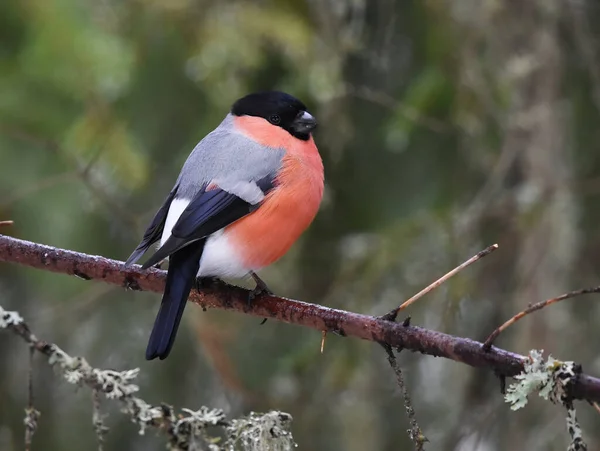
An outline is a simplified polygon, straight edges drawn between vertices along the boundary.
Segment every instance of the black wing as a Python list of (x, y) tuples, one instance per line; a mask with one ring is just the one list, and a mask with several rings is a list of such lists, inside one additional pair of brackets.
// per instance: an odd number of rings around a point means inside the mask
[(125, 264), (130, 265), (136, 262), (146, 251), (150, 246), (161, 238), (166, 220), (169, 209), (178, 189), (178, 185), (176, 185), (170, 193), (163, 204), (154, 217), (144, 234), (143, 239), (127, 260)]
[[(206, 237), (249, 214), (258, 208), (259, 204), (254, 205), (249, 203), (232, 193), (217, 188), (206, 191), (205, 188), (197, 194), (184, 211), (171, 231), (171, 235), (162, 246), (141, 268), (147, 268), (161, 261), (185, 246), (193, 242)], [(265, 194), (274, 187), (274, 176), (270, 175), (256, 182), (259, 187)]]

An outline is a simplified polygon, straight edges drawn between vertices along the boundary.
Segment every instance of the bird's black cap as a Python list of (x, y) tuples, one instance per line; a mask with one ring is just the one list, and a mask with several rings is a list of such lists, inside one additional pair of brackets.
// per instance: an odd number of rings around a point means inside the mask
[(250, 94), (236, 101), (232, 106), (231, 113), (236, 116), (252, 116), (264, 118), (271, 123), (284, 129), (297, 138), (304, 140), (308, 139), (311, 131), (316, 127), (316, 121), (308, 112), (305, 104), (296, 98), (286, 93), (277, 91), (264, 91)]

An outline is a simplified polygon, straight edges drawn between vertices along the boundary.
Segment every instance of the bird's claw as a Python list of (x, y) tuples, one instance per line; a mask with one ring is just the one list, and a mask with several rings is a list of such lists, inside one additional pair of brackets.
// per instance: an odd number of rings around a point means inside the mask
[(202, 289), (212, 284), (223, 282), (217, 277), (196, 277), (195, 282), (195, 287), (197, 291), (202, 291)]
[(248, 305), (257, 297), (265, 294), (271, 296), (275, 295), (268, 287), (264, 281), (254, 272), (252, 271), (250, 274), (256, 283), (256, 287), (249, 293), (248, 300)]
[[(257, 282), (257, 286), (254, 289), (249, 292), (248, 296), (247, 305), (250, 306), (255, 298), (260, 295), (265, 294), (271, 296), (275, 295), (274, 294), (271, 290), (270, 291), (266, 285), (262, 287), (261, 288)], [(262, 325), (266, 323), (267, 319), (268, 318), (264, 318), (261, 322), (260, 325)]]
[(261, 284), (257, 283), (256, 287), (252, 290), (249, 292), (248, 299), (248, 304), (251, 304), (254, 300), (256, 298), (262, 295), (267, 295), (272, 296), (275, 294), (265, 285), (261, 286)]
[[(252, 277), (256, 283), (256, 287), (251, 291), (249, 293), (247, 302), (249, 307), (253, 301), (256, 297), (265, 294), (271, 296), (275, 295), (268, 287), (264, 281), (255, 273), (251, 272)], [(260, 325), (263, 325), (267, 320), (267, 318), (264, 318)]]

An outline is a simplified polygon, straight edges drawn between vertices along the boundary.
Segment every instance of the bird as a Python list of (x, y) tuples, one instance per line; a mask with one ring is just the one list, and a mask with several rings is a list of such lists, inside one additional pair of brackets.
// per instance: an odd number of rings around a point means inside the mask
[(152, 245), (159, 242), (158, 248), (141, 267), (145, 269), (159, 265), (167, 258), (169, 263), (164, 292), (146, 350), (146, 360), (165, 359), (171, 351), (189, 294), (193, 286), (206, 278), (254, 278), (256, 285), (249, 298), (264, 292), (272, 294), (265, 282), (255, 273), (281, 258), (313, 221), (322, 202), (324, 187), (324, 166), (312, 135), (318, 123), (303, 103), (292, 95), (279, 91), (263, 91), (249, 94), (235, 101), (222, 122), (196, 145), (186, 160), (172, 189), (148, 226), (140, 243), (126, 261), (126, 266), (136, 263)]

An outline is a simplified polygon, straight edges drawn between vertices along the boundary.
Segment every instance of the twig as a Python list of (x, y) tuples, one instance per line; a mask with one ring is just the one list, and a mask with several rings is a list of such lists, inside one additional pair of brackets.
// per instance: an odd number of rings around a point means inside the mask
[(3, 220), (5, 221), (0, 221), (0, 227), (5, 226), (12, 226), (14, 223), (14, 221), (10, 220)]
[(504, 330), (525, 316), (535, 311), (540, 310), (549, 305), (568, 299), (585, 294), (596, 293), (600, 293), (600, 286), (596, 287), (578, 290), (577, 290), (531, 305), (529, 307), (515, 315), (492, 332), (485, 341), (483, 347), (484, 350), (488, 351), (495, 340)]
[(498, 244), (493, 244), (472, 257), (443, 276), (416, 294), (404, 302), (397, 308), (382, 316), (383, 319), (394, 321), (399, 312), (412, 304), (416, 301), (436, 288), (453, 276), (473, 263), (486, 256), (498, 248)]
[[(257, 297), (250, 306), (247, 302), (249, 290), (219, 282), (202, 286), (202, 291), (193, 291), (189, 300), (205, 308), (217, 308), (308, 327), (320, 332), (324, 330), (335, 331), (342, 336), (350, 336), (370, 341), (386, 343), (394, 348), (400, 347), (425, 354), (449, 359), (510, 377), (523, 372), (525, 356), (494, 347), (488, 352), (484, 351), (480, 342), (414, 326), (398, 324), (375, 317), (331, 308), (276, 296), (262, 295)], [(139, 265), (125, 266), (122, 262), (38, 244), (0, 235), (0, 261), (12, 262), (49, 271), (73, 275), (88, 280), (94, 279), (131, 289), (163, 293), (167, 272), (156, 269), (142, 270)], [(573, 386), (572, 398), (600, 402), (600, 379), (582, 373)]]
[(30, 346), (29, 351), (28, 387), (28, 406), (25, 410), (26, 415), (24, 419), (25, 431), (25, 451), (30, 451), (31, 447), (33, 436), (37, 429), (37, 425), (40, 414), (40, 412), (36, 410), (34, 406), (33, 383), (33, 361), (35, 350), (34, 348)]
[(322, 336), (320, 350), (321, 354), (323, 354), (324, 350), (327, 333), (327, 330), (323, 330), (322, 332)]
[(415, 445), (415, 451), (424, 451), (424, 444), (429, 441), (423, 433), (416, 420), (414, 409), (407, 389), (401, 369), (391, 347), (386, 344), (382, 344), (382, 345), (386, 352), (388, 361), (396, 376), (397, 383), (402, 393), (405, 408), (411, 428), (407, 430), (409, 437)]

